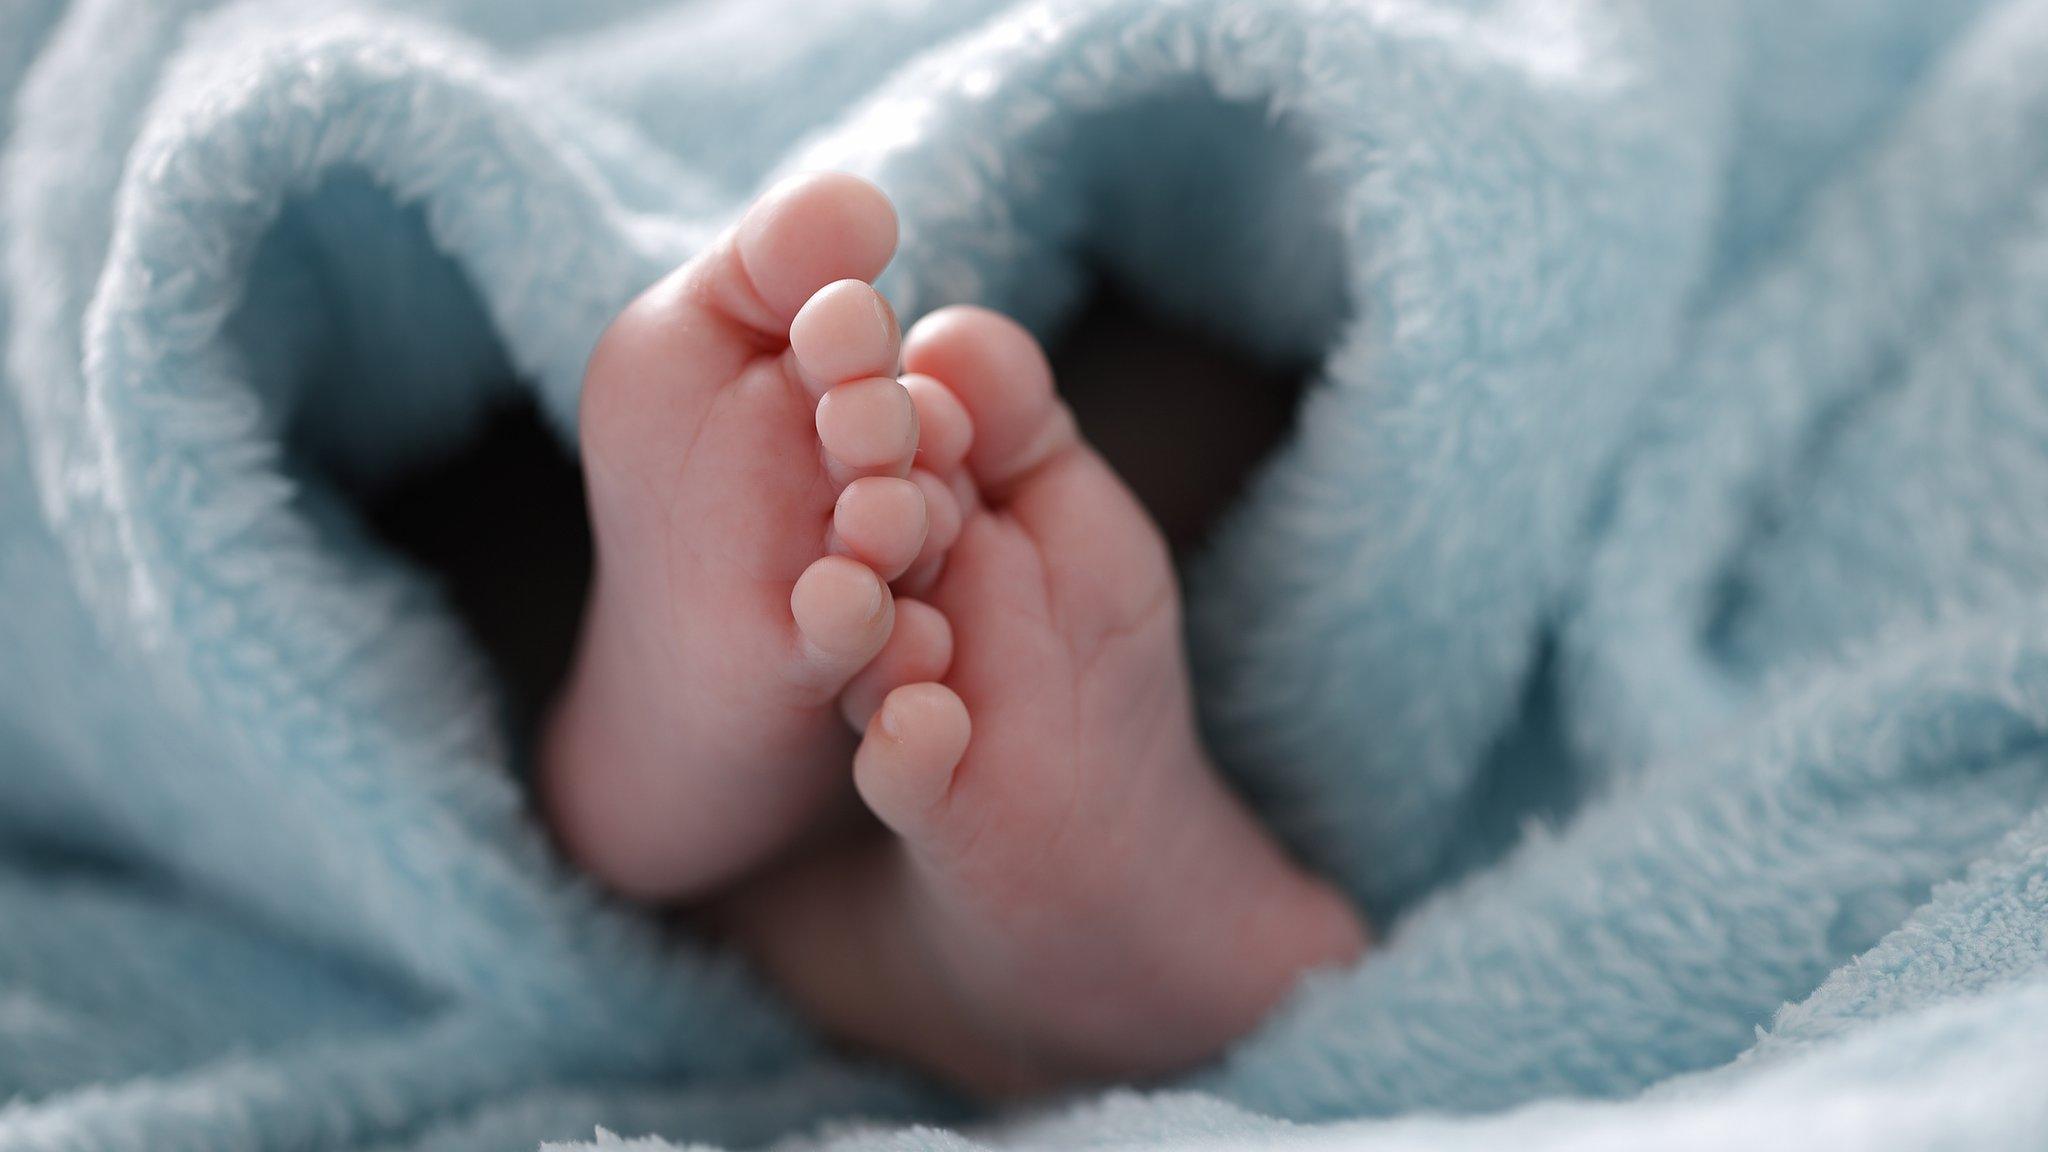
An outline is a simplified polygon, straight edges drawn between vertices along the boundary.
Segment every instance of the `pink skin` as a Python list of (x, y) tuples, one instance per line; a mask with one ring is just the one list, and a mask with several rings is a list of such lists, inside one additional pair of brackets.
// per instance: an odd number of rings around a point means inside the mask
[[(1018, 1094), (1087, 1079), (1162, 1075), (1202, 1061), (1257, 1024), (1307, 969), (1349, 963), (1365, 948), (1364, 930), (1341, 897), (1294, 866), (1220, 781), (1195, 733), (1175, 578), (1160, 533), (1112, 471), (1080, 438), (1034, 341), (1011, 321), (981, 309), (947, 309), (918, 325), (899, 354), (894, 320), (866, 283), (888, 259), (895, 222), (879, 192), (847, 177), (820, 176), (777, 189), (715, 250), (655, 287), (614, 324), (590, 367), (582, 428), (600, 565), (581, 654), (543, 753), (550, 812), (569, 851), (606, 881), (633, 896), (692, 899), (829, 1031), (988, 1094)], [(849, 780), (876, 820), (840, 836), (812, 835)]]
[(1364, 929), (1343, 899), (1293, 865), (1222, 783), (1196, 736), (1175, 579), (1164, 541), (1130, 492), (1078, 434), (1035, 342), (1013, 322), (981, 309), (937, 312), (912, 331), (904, 355), (909, 369), (948, 382), (971, 417), (967, 518), (930, 600), (954, 624), (954, 662), (942, 682), (908, 683), (887, 694), (856, 754), (853, 772), (860, 796), (890, 834), (820, 850), (769, 875), (728, 901), (724, 920), (792, 996), (834, 1031), (991, 1095), (1032, 1092), (1083, 1079), (1160, 1076), (1210, 1058), (1269, 1012), (1307, 969), (1350, 963), (1365, 949)]
[[(900, 343), (894, 315), (868, 283), (890, 259), (896, 238), (895, 214), (878, 190), (850, 177), (821, 174), (773, 190), (712, 250), (648, 290), (610, 326), (592, 357), (582, 398), (580, 428), (598, 563), (577, 661), (542, 745), (543, 792), (557, 833), (572, 856), (619, 891), (647, 899), (702, 897), (780, 852), (842, 796), (854, 739), (841, 716), (840, 697), (878, 702), (893, 686), (942, 674), (950, 658), (950, 633), (942, 616), (916, 601), (896, 601), (886, 583), (915, 565), (933, 572), (960, 519), (949, 489), (917, 464), (919, 400), (895, 379)], [(964, 446), (958, 428), (942, 428), (937, 461), (955, 469)], [(961, 417), (941, 405), (940, 425)]]

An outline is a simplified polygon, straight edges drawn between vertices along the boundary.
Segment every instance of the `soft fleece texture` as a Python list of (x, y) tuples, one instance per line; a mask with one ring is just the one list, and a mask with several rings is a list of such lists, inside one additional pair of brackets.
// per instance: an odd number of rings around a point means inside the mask
[[(522, 1148), (609, 1131), (740, 1148), (792, 1135), (846, 1149), (1119, 1148), (2039, 1147), (2048, 1126), (2048, 364), (2048, 1), (1222, 0), (699, 0), (693, 3), (206, 4), (203, 0), (18, 0), (0, 8), (0, 348), (0, 1100), (0, 1149)], [(902, 209), (905, 246), (884, 285), (905, 314), (978, 299), (1056, 334), (1099, 277), (1256, 355), (1320, 364), (1296, 430), (1189, 580), (1204, 716), (1236, 779), (1302, 856), (1344, 882), (1389, 934), (1357, 971), (1321, 977), (1224, 1060), (1160, 1095), (1124, 1095), (963, 1130), (956, 1104), (903, 1074), (832, 1058), (739, 967), (605, 903), (554, 861), (521, 804), (490, 678), (423, 575), (366, 538), (349, 495), (455, 443), (524, 380), (567, 434), (583, 359), (607, 317), (783, 171), (829, 165), (877, 179)]]

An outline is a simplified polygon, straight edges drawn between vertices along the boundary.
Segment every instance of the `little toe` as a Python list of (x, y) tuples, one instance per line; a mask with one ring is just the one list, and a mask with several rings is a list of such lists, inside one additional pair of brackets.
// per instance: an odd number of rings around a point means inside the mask
[(896, 619), (890, 638), (880, 654), (854, 677), (840, 697), (841, 712), (855, 731), (864, 731), (888, 694), (905, 685), (940, 680), (950, 668), (953, 652), (953, 636), (950, 622), (936, 609), (921, 601), (899, 597), (896, 602)]
[(833, 482), (842, 484), (862, 475), (908, 476), (919, 436), (917, 413), (907, 390), (894, 378), (879, 376), (851, 381), (835, 387), (820, 400), (815, 417), (816, 429)]
[(957, 769), (971, 738), (971, 723), (965, 705), (952, 690), (936, 682), (904, 685), (889, 693), (869, 723), (854, 760), (854, 782), (864, 802), (886, 826), (916, 846), (927, 846), (942, 823), (943, 807)]
[(878, 291), (865, 282), (850, 279), (837, 281), (816, 292), (801, 308), (790, 325), (790, 347), (800, 376), (815, 401), (835, 384), (865, 377), (894, 376), (900, 353), (900, 334), (895, 314)]
[(829, 695), (835, 694), (883, 649), (893, 628), (894, 601), (885, 583), (864, 564), (846, 556), (829, 555), (811, 564), (798, 579), (791, 593), (791, 611), (795, 624), (799, 654), (792, 679), (800, 686)]
[(924, 550), (928, 535), (927, 491), (914, 480), (872, 475), (854, 480), (842, 491), (835, 507), (830, 548), (858, 558), (886, 582), (903, 574)]

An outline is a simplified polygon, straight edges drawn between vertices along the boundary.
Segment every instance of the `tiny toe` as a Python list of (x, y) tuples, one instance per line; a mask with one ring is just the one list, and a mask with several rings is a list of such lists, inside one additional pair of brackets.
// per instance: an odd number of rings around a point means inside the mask
[(953, 691), (936, 682), (904, 685), (889, 693), (869, 723), (854, 760), (855, 784), (864, 802), (891, 830), (915, 843), (924, 841), (951, 787), (953, 775), (971, 739), (971, 722), (964, 704)]
[(980, 486), (994, 494), (1080, 442), (1075, 422), (1056, 392), (1050, 367), (1036, 340), (1017, 322), (985, 308), (958, 306), (937, 310), (915, 325), (904, 341), (903, 358), (907, 372), (934, 377), (953, 393), (971, 419), (972, 443), (965, 458)]
[(953, 650), (953, 638), (950, 624), (941, 612), (920, 600), (897, 598), (895, 626), (882, 652), (848, 684), (840, 698), (842, 713), (853, 730), (864, 731), (886, 697), (900, 686), (942, 679), (950, 668)]
[(843, 279), (873, 280), (892, 257), (897, 238), (897, 219), (887, 196), (871, 183), (846, 173), (823, 172), (795, 176), (777, 185), (755, 202), (731, 232), (725, 255), (708, 263), (706, 288), (730, 315), (764, 332), (783, 335), (801, 307), (824, 286)]
[(906, 389), (892, 377), (871, 377), (837, 385), (821, 399), (816, 412), (816, 428), (835, 482), (844, 483), (856, 476), (870, 474), (907, 476), (919, 436), (917, 414)]
[(927, 526), (923, 557), (948, 551), (957, 543), (966, 512), (953, 488), (930, 471), (915, 469), (910, 480), (917, 485), (923, 497)]
[(801, 650), (799, 678), (805, 685), (835, 692), (882, 650), (893, 626), (893, 598), (884, 582), (867, 566), (847, 556), (826, 556), (810, 565), (795, 584), (791, 594), (791, 607)]
[(942, 571), (947, 554), (957, 541), (964, 521), (963, 510), (953, 488), (934, 474), (919, 468), (912, 471), (911, 480), (922, 492), (927, 527), (921, 551), (896, 579), (902, 590), (914, 595), (931, 587)]
[(837, 281), (816, 292), (801, 308), (790, 326), (790, 344), (799, 372), (814, 398), (821, 396), (833, 385), (862, 377), (894, 376), (900, 352), (900, 337), (896, 317), (884, 298), (869, 284), (852, 279)]
[(909, 373), (900, 381), (910, 394), (919, 419), (918, 466), (941, 475), (952, 473), (965, 461), (973, 436), (971, 417), (958, 397), (940, 381), (930, 376)]
[(831, 546), (861, 560), (886, 582), (900, 576), (924, 550), (928, 534), (927, 490), (913, 480), (873, 475), (853, 480), (842, 492), (835, 507)]

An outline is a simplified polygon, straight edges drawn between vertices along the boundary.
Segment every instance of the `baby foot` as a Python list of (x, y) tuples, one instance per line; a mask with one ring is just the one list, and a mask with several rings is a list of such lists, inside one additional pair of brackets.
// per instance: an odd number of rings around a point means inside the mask
[[(888, 584), (911, 569), (930, 573), (961, 522), (954, 495), (931, 471), (955, 469), (966, 448), (956, 401), (935, 389), (898, 383), (899, 335), (894, 315), (869, 283), (891, 259), (897, 233), (894, 212), (879, 190), (847, 175), (801, 177), (766, 195), (715, 247), (647, 291), (612, 324), (593, 355), (581, 400), (580, 432), (598, 563), (575, 668), (542, 745), (543, 793), (556, 829), (572, 856), (625, 894), (662, 899), (698, 895), (760, 863), (808, 826), (844, 787), (854, 739), (837, 706), (843, 692), (861, 723), (890, 688), (943, 674), (951, 655), (945, 619), (926, 605), (893, 598)], [(934, 404), (941, 435), (919, 447), (919, 410)]]
[(788, 866), (728, 903), (727, 922), (800, 1003), (842, 1035), (908, 1058), (977, 1089), (1004, 1094), (1085, 1078), (1164, 1074), (1210, 1057), (1256, 1024), (1306, 969), (1351, 962), (1364, 948), (1363, 928), (1336, 892), (1295, 868), (1219, 779), (1195, 733), (1175, 578), (1162, 537), (1108, 466), (1079, 437), (1035, 342), (1016, 324), (985, 310), (949, 309), (910, 333), (905, 365), (955, 389), (974, 425), (967, 469), (980, 492), (931, 599), (955, 628), (955, 660), (945, 683), (911, 683), (890, 693), (867, 728), (853, 767), (859, 794), (893, 835)]

